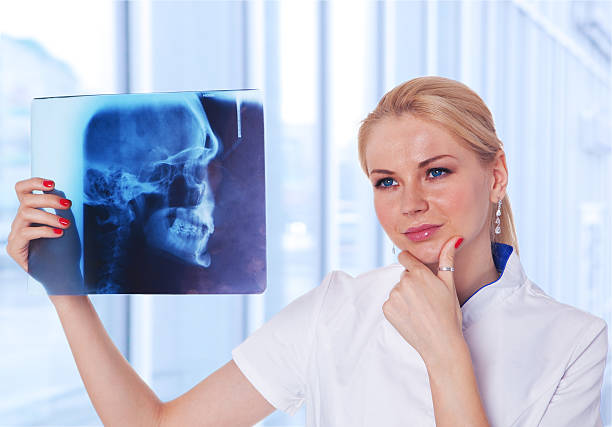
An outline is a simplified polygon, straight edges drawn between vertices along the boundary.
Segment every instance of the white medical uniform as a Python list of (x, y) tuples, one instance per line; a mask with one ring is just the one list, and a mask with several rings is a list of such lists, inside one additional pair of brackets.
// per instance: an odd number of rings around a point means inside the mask
[[(393, 264), (354, 277), (340, 271), (330, 272), (318, 286), (289, 304), (232, 351), (235, 363), (258, 391), (276, 408), (292, 415), (305, 403), (307, 427), (353, 427), (436, 426), (429, 378), (422, 358), (384, 317), (382, 307), (404, 268), (401, 264)], [(497, 280), (482, 287), (463, 304), (463, 333), (469, 348), (480, 393), (489, 422), (493, 427), (520, 426), (581, 427), (602, 426), (600, 414), (600, 396), (607, 351), (607, 325), (603, 319), (553, 299), (528, 279), (512, 246), (496, 243), (493, 247), (494, 262), (501, 275)]]

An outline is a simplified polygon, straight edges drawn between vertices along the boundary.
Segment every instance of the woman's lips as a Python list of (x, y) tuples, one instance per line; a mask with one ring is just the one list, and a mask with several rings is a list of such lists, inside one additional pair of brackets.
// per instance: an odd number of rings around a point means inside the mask
[(432, 227), (421, 230), (416, 232), (408, 233), (403, 233), (411, 240), (416, 242), (425, 240), (431, 237), (440, 227), (441, 226), (432, 226)]

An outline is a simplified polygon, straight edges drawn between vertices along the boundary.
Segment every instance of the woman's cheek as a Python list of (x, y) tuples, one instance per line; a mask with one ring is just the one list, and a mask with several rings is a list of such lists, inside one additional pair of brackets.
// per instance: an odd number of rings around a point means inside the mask
[(441, 207), (443, 206), (446, 214), (452, 218), (465, 212), (475, 202), (466, 189), (465, 191), (466, 186), (456, 185), (439, 189), (436, 199), (437, 201), (437, 205)]
[(439, 201), (445, 205), (445, 213), (449, 220), (454, 226), (455, 232), (460, 233), (470, 233), (470, 230), (476, 226), (475, 222), (479, 221), (479, 219), (482, 203), (476, 196), (476, 191), (469, 191), (473, 188), (467, 182), (466, 185), (457, 186), (448, 190), (444, 201)]
[(382, 195), (375, 195), (374, 197), (375, 211), (378, 219), (381, 225), (385, 231), (389, 234), (393, 228), (393, 221), (394, 215), (392, 203), (391, 199)]

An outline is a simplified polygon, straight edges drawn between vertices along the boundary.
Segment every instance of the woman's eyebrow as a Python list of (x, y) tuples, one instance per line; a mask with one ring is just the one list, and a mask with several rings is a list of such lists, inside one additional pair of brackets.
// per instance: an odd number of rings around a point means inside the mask
[[(451, 157), (456, 159), (456, 157), (451, 155), (443, 154), (445, 155), (438, 155), (423, 161), (418, 164), (418, 168), (422, 168), (428, 164), (443, 157)], [(375, 169), (371, 171), (370, 170), (370, 174), (378, 173), (385, 174), (393, 174), (394, 172), (389, 170), (381, 169)]]
[(419, 163), (418, 168), (421, 168), (434, 161), (439, 159), (443, 157), (451, 157), (456, 159), (456, 157), (451, 155), (443, 154), (444, 155), (439, 155), (423, 161)]

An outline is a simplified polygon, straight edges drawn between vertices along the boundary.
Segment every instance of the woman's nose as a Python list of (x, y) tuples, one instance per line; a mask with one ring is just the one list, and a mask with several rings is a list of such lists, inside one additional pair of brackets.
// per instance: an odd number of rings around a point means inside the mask
[(400, 206), (402, 214), (411, 214), (420, 213), (427, 210), (428, 204), (424, 195), (422, 189), (417, 186), (408, 186), (410, 185), (404, 187), (401, 197), (401, 206)]

